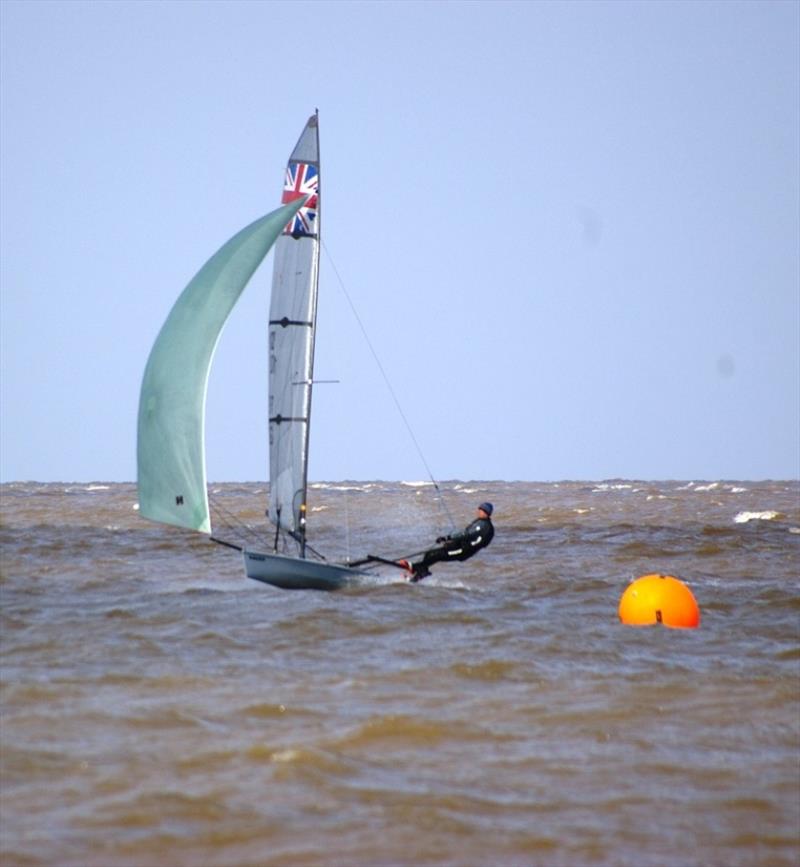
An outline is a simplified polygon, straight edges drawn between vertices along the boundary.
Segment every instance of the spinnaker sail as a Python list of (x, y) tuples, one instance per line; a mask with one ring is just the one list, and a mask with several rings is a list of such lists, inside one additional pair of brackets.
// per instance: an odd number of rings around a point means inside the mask
[(207, 491), (204, 440), (205, 403), (208, 377), (214, 351), (227, 318), (254, 272), (287, 224), (306, 203), (303, 195), (266, 215), (240, 231), (214, 254), (185, 288), (173, 307), (156, 340), (148, 359), (140, 392), (137, 445), (138, 489), (140, 514), (153, 520), (207, 533), (211, 532)]

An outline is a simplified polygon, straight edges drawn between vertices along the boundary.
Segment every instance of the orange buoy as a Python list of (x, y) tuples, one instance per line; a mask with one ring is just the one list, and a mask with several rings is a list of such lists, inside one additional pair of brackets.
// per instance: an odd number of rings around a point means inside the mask
[(693, 594), (683, 582), (672, 576), (656, 574), (650, 574), (641, 577), (632, 582), (622, 595), (619, 606), (619, 617), (623, 624), (636, 626), (660, 623), (668, 627), (687, 628), (699, 627), (700, 621), (700, 611)]

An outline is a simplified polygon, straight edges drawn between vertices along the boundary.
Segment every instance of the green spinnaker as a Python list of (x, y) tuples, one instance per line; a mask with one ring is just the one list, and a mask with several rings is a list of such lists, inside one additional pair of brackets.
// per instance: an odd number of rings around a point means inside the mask
[(306, 201), (305, 195), (255, 221), (233, 237), (213, 255), (186, 287), (174, 305), (153, 346), (144, 373), (139, 401), (137, 454), (139, 507), (142, 515), (153, 520), (207, 533), (211, 532), (206, 479), (204, 431), (207, 382), (214, 351), (227, 318), (250, 279), (289, 221)]

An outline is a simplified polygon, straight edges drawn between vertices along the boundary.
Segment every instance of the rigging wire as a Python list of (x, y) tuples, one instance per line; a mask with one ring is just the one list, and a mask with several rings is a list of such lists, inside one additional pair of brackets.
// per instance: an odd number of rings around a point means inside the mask
[[(221, 505), (219, 501), (209, 494), (209, 505), (215, 524), (219, 525), (242, 541), (249, 540), (256, 545), (270, 547), (272, 543), (270, 536), (263, 531), (253, 527), (242, 520), (237, 515)], [(282, 544), (281, 551), (287, 555), (290, 550), (290, 538), (294, 544), (299, 545), (298, 539), (294, 539), (287, 532), (281, 532), (279, 536)], [(306, 542), (306, 549), (312, 554), (314, 559), (325, 561), (325, 557)], [(227, 544), (224, 540), (214, 539), (218, 544)], [(241, 547), (247, 547), (246, 543)]]
[(345, 520), (346, 562), (350, 562), (351, 558), (351, 534), (349, 504), (349, 490), (344, 491), (345, 496), (344, 500), (345, 506)]
[(363, 323), (325, 242), (321, 238), (321, 245), (331, 266), (346, 300), (354, 316), (368, 347), (398, 412), (415, 447), (419, 457), (437, 494), (437, 499), (445, 513), (451, 529), (455, 527), (455, 523), (450, 512), (439, 485), (432, 472), (410, 423), (403, 410), (395, 391)]
[(234, 533), (241, 539), (249, 539), (258, 544), (263, 544), (265, 539), (264, 533), (248, 524), (221, 504), (219, 500), (209, 495), (209, 506), (216, 523), (220, 524), (226, 529)]

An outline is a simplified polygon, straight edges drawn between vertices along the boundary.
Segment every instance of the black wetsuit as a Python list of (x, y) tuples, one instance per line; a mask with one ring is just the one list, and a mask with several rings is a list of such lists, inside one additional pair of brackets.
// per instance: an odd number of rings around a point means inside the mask
[(494, 535), (494, 530), (490, 517), (482, 517), (473, 521), (462, 532), (443, 538), (441, 546), (427, 550), (420, 561), (412, 566), (414, 572), (423, 577), (428, 573), (428, 567), (434, 563), (454, 560), (461, 561), (469, 559), (481, 549), (489, 545)]

